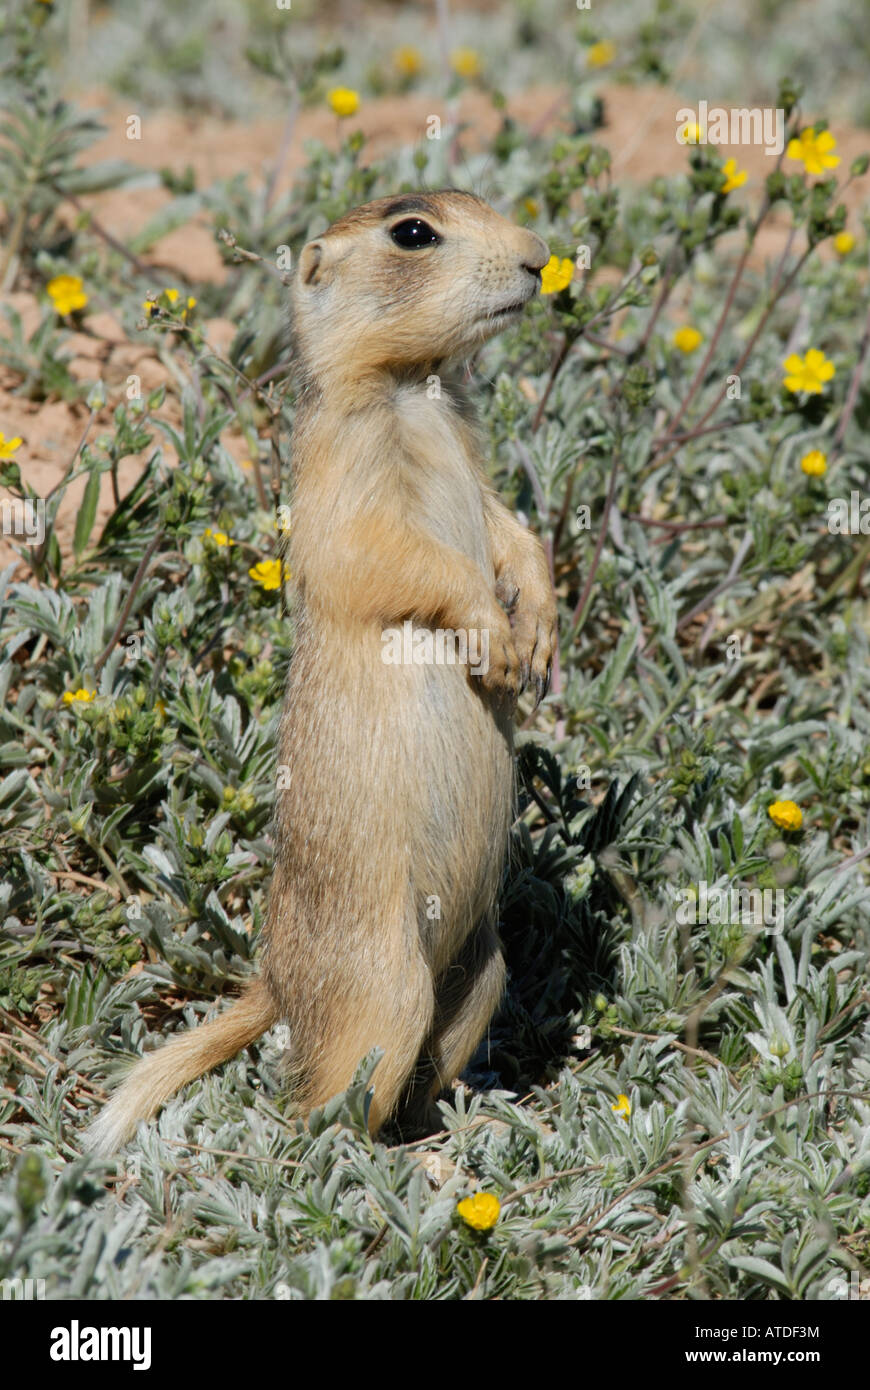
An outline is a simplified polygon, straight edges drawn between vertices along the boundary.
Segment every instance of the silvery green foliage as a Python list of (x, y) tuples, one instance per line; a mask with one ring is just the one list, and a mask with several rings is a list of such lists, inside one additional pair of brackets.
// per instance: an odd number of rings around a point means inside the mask
[[(569, 1068), (522, 1106), (507, 1094), (469, 1097), (461, 1089), (442, 1107), (446, 1136), (434, 1144), (438, 1164), (422, 1168), (420, 1150), (373, 1143), (363, 1131), (368, 1078), (377, 1083), (377, 1066), (364, 1068), (357, 1086), (313, 1118), (309, 1133), (275, 1109), (271, 1077), (242, 1057), (169, 1104), (115, 1165), (95, 1165), (71, 1156), (75, 1086), (52, 1069), (41, 1086), (31, 1082), (20, 1089), (27, 1121), (2, 1126), (11, 1142), (36, 1141), (45, 1193), (35, 1210), (28, 1202), (24, 1158), (8, 1171), (0, 1208), (0, 1276), (44, 1278), (48, 1296), (131, 1297), (225, 1296), (297, 1298), (650, 1297), (684, 1262), (687, 1212), (695, 1227), (707, 1289), (716, 1297), (826, 1298), (850, 1260), (833, 1238), (836, 1230), (858, 1234), (867, 1218), (868, 1107), (848, 1098), (868, 1082), (860, 1037), (827, 1047), (823, 1074), (809, 1077), (814, 1094), (785, 1109), (783, 1086), (763, 1084), (758, 1070), (738, 1081), (723, 1064), (697, 1074), (666, 1034), (653, 1044), (635, 1038), (617, 1066), (597, 1048), (579, 1072)], [(528, 1185), (532, 1190), (506, 1205), (496, 1229), (485, 1238), (468, 1233), (455, 1217), (456, 1202), (476, 1185), (503, 1195)], [(760, 973), (760, 1012), (770, 1027), (789, 1029)], [(628, 1094), (633, 1112), (627, 1122), (612, 1109), (618, 1093)], [(166, 1250), (153, 1244), (167, 1225), (177, 1233)], [(101, 1195), (100, 1176), (115, 1168), (110, 1195)], [(615, 1012), (617, 1028), (628, 1012), (620, 999)]]
[[(363, 1059), (353, 1086), (302, 1125), (283, 1094), (281, 1029), (176, 1096), (113, 1163), (82, 1159), (79, 1136), (108, 1083), (177, 1029), (196, 1025), (253, 971), (271, 869), (277, 726), (294, 625), (276, 593), (257, 592), (248, 568), (273, 552), (273, 520), (222, 438), (232, 425), (253, 449), (266, 418), (241, 379), (272, 371), (285, 348), (286, 287), (230, 264), (225, 285), (204, 285), (206, 311), (239, 325), (227, 362), (163, 336), (159, 347), (178, 381), (166, 419), (164, 390), (117, 409), (77, 460), (89, 480), (119, 457), (143, 456), (140, 479), (101, 529), (90, 485), (69, 556), (54, 541), (28, 578), (11, 565), (0, 576), (0, 1279), (43, 1279), (47, 1297), (338, 1299), (837, 1299), (867, 1265), (870, 1215), (870, 1031), (866, 994), (870, 898), (870, 663), (859, 537), (836, 537), (825, 526), (827, 500), (867, 485), (866, 389), (825, 480), (807, 480), (798, 461), (835, 432), (861, 341), (854, 305), (866, 290), (854, 265), (811, 259), (761, 335), (727, 428), (686, 442), (676, 458), (651, 464), (658, 431), (685, 398), (692, 367), (673, 358), (666, 312), (630, 380), (620, 353), (641, 337), (668, 250), (687, 247), (681, 290), (709, 344), (732, 274), (712, 196), (679, 178), (617, 195), (591, 142), (600, 113), (589, 89), (576, 98), (574, 144), (503, 127), (490, 147), (454, 162), (459, 130), (381, 164), (363, 162), (352, 142), (312, 149), (290, 192), (267, 203), (243, 176), (175, 193), (129, 248), (138, 255), (196, 214), (267, 259), (286, 238), (294, 250), (350, 206), (408, 183), (481, 185), (508, 215), (533, 217), (562, 257), (587, 240), (616, 280), (651, 246), (644, 289), (616, 310), (607, 284), (541, 305), (471, 365), (492, 478), (517, 512), (553, 543), (562, 636), (561, 685), (518, 737), (519, 805), (501, 907), (509, 980), (504, 1002), (462, 1085), (441, 1103), (443, 1133), (414, 1145), (365, 1131), (378, 1056)], [(94, 31), (88, 60), (157, 98), (184, 72), (186, 99), (251, 107), (238, 64), (194, 6), (165, 12), (166, 44), (144, 50), (138, 5), (122, 0)], [(348, 82), (361, 81), (386, 41), (375, 25), (355, 38), (353, 54), (326, 56), (304, 26), (288, 52), (259, 17), (252, 47), (261, 75), (314, 102), (339, 63)], [(487, 19), (487, 58), (514, 81), (550, 80), (563, 46), (564, 7), (546, 0), (520, 48), (511, 6)], [(0, 352), (37, 400), (77, 389), (63, 368), (63, 331), (48, 322), (28, 342), (14, 313)], [(796, 330), (838, 364), (821, 412), (783, 397), (781, 361)], [(65, 229), (132, 337), (148, 285), (129, 281), (86, 225)], [(704, 390), (716, 391), (751, 334), (771, 280), (750, 269), (716, 348)], [(703, 34), (701, 55), (723, 96), (739, 78), (717, 25), (743, 32), (740, 4)], [(534, 429), (560, 332), (595, 316), (601, 344), (579, 334)], [(472, 1232), (455, 1209), (473, 1191), (496, 1193), (503, 1206), (490, 1232)], [(731, 910), (731, 891), (783, 894), (774, 927)], [(849, 0), (837, 0), (830, 71), (853, 71)], [(279, 374), (271, 405), (282, 464), (296, 403)], [(780, 70), (796, 40), (775, 14), (757, 50)], [(615, 459), (620, 469), (586, 612), (576, 613), (602, 524)], [(767, 812), (777, 798), (804, 808), (802, 830), (782, 833)], [(633, 43), (639, 9), (631, 2), (614, 17), (614, 38)], [(214, 16), (233, 34), (237, 0), (221, 0)], [(323, 769), (328, 794), (341, 795), (343, 767)], [(55, 195), (41, 186), (37, 208), (50, 228)], [(37, 245), (31, 270), (40, 283), (53, 268)], [(210, 544), (206, 529), (231, 532), (235, 547)], [(64, 704), (83, 685), (95, 699)]]

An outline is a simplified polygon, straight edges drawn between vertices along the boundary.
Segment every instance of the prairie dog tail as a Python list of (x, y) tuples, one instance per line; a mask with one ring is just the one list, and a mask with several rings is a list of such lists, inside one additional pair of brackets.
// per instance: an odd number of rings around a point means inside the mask
[(84, 1141), (87, 1151), (107, 1157), (133, 1137), (138, 1120), (148, 1120), (182, 1086), (235, 1055), (243, 1047), (258, 1039), (279, 1017), (279, 1011), (264, 980), (259, 977), (228, 1010), (215, 1020), (186, 1032), (139, 1062), (86, 1131)]

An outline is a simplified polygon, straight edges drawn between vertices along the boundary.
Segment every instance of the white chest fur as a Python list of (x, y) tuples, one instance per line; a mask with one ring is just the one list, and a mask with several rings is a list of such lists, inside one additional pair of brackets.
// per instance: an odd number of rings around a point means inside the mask
[(437, 539), (456, 548), (480, 565), (485, 574), (491, 570), (492, 563), (476, 464), (469, 452), (466, 433), (462, 428), (453, 403), (445, 395), (432, 397), (433, 386), (400, 387), (395, 403), (405, 462), (404, 483), (418, 522)]

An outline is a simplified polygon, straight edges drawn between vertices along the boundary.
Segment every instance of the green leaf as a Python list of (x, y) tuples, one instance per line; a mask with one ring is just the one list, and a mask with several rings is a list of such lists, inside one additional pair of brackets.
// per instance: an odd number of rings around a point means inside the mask
[(73, 543), (75, 555), (79, 559), (90, 537), (96, 516), (96, 512), (99, 499), (101, 470), (96, 464), (91, 471), (86, 484), (82, 501), (76, 520)]
[(764, 1259), (752, 1256), (733, 1256), (728, 1260), (731, 1265), (756, 1276), (775, 1288), (787, 1298), (792, 1297), (792, 1291), (787, 1280), (781, 1271)]

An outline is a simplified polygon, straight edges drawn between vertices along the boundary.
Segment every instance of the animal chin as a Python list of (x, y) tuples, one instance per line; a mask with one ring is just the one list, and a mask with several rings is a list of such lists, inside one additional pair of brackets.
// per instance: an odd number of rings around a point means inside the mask
[(528, 302), (527, 297), (497, 308), (493, 308), (488, 311), (485, 316), (485, 320), (490, 321), (506, 321), (517, 316), (522, 313)]

